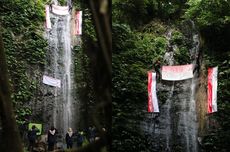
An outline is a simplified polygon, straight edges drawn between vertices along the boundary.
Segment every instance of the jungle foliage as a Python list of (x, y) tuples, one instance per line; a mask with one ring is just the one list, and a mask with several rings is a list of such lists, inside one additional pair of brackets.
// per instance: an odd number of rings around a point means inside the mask
[[(47, 43), (43, 36), (44, 9), (44, 1), (40, 0), (36, 1), (30, 0), (10, 0), (8, 1), (0, 1), (1, 5), (0, 9), (1, 13), (1, 30), (3, 35), (4, 47), (6, 54), (11, 86), (12, 88), (12, 99), (16, 108), (16, 116), (18, 124), (23, 124), (31, 113), (30, 108), (22, 106), (27, 102), (31, 101), (33, 96), (36, 94), (36, 90), (38, 83), (38, 77), (32, 79), (30, 75), (35, 75), (36, 71), (43, 68), (45, 61), (45, 52), (47, 45)], [(28, 67), (32, 67), (36, 67), (34, 70), (34, 74), (31, 73)]]
[[(177, 45), (177, 50), (175, 57), (177, 64), (187, 63), (189, 60), (189, 56), (186, 51), (191, 45), (180, 28), (180, 23), (186, 20), (193, 20), (197, 26), (201, 35), (203, 62), (206, 67), (215, 66), (219, 66), (218, 82), (218, 112), (212, 115), (212, 118), (216, 120), (217, 124), (208, 128), (202, 142), (202, 149), (205, 151), (228, 151), (228, 142), (230, 139), (230, 105), (229, 101), (230, 91), (229, 75), (230, 75), (229, 65), (230, 49), (229, 37), (230, 33), (230, 5), (229, 0), (217, 0), (213, 1), (207, 0), (166, 0), (162, 1), (158, 0), (114, 0), (112, 3), (112, 26), (113, 30), (112, 34), (113, 38), (112, 74), (113, 128), (113, 151), (152, 151), (151, 146), (152, 142), (142, 130), (137, 122), (141, 122), (146, 115), (146, 111), (141, 109), (147, 109), (147, 91), (146, 87), (147, 81), (146, 72), (152, 69), (153, 64), (156, 60), (160, 60), (163, 64), (162, 56), (168, 49), (168, 43)], [(45, 64), (45, 54), (47, 43), (43, 36), (44, 29), (43, 24), (45, 18), (44, 9), (47, 0), (0, 0), (1, 24), (1, 31), (3, 35), (4, 47), (6, 53), (12, 89), (12, 97), (16, 110), (17, 123), (21, 124), (25, 122), (27, 117), (32, 113), (30, 107), (24, 107), (23, 104), (35, 99), (32, 98), (38, 95), (36, 91), (39, 83), (39, 71), (43, 69)], [(98, 49), (96, 35), (91, 21), (92, 15), (82, 0), (82, 7), (75, 1), (73, 1), (76, 8), (82, 8), (84, 12), (84, 36), (82, 42), (83, 46), (73, 48), (77, 54), (75, 59), (76, 69), (76, 80), (81, 81), (77, 86), (81, 92), (77, 92), (82, 100), (87, 101), (83, 107), (91, 106), (95, 104), (95, 95), (93, 91), (97, 84), (92, 83), (92, 79), (99, 80), (99, 76), (95, 75), (98, 61), (97, 56)], [(173, 29), (171, 41), (168, 41), (166, 35), (169, 29)], [(90, 114), (84, 109), (85, 119)], [(164, 99), (163, 93), (159, 98)], [(60, 0), (61, 4), (64, 4), (64, 0)], [(35, 76), (34, 80), (30, 77)]]
[[(1, 16), (1, 31), (3, 35), (4, 47), (6, 53), (12, 93), (11, 97), (14, 104), (17, 122), (20, 124), (28, 123), (28, 120), (33, 112), (30, 108), (29, 103), (39, 98), (40, 81), (46, 62), (46, 52), (48, 49), (48, 43), (44, 37), (45, 29), (44, 25), (45, 19), (45, 5), (49, 5), (51, 1), (43, 0), (9, 0), (5, 1), (0, 1), (1, 7), (0, 6)], [(82, 39), (78, 37), (77, 41), (79, 41), (77, 45), (72, 49), (75, 53), (75, 81), (80, 82), (76, 84), (77, 92), (76, 92), (83, 104), (81, 109), (86, 123), (81, 126), (83, 128), (87, 127), (92, 121), (87, 119), (92, 114), (88, 112), (94, 110), (91, 109), (95, 104), (95, 96), (93, 80), (94, 75), (97, 64), (95, 64), (95, 53), (98, 48), (96, 35), (92, 21), (92, 15), (86, 2), (73, 1), (73, 7), (77, 10), (83, 10), (83, 30), (84, 36)], [(65, 0), (59, 0), (59, 5), (66, 5)]]
[[(207, 126), (206, 132), (203, 137), (203, 141), (201, 146), (203, 151), (227, 151), (228, 149), (226, 142), (230, 139), (229, 135), (230, 119), (229, 121), (230, 113), (229, 108), (230, 104), (228, 98), (230, 94), (227, 88), (229, 88), (229, 56), (230, 48), (228, 38), (230, 34), (229, 29), (229, 21), (230, 5), (228, 0), (219, 0), (215, 1), (203, 0), (168, 1), (136, 0), (127, 0), (123, 1), (117, 0), (113, 2), (113, 60), (112, 64), (113, 74), (112, 79), (113, 85), (112, 90), (113, 112), (113, 149), (116, 151), (152, 151), (151, 146), (152, 141), (141, 129), (139, 123), (148, 115), (144, 109), (147, 109), (147, 71), (152, 69), (154, 61), (159, 60), (162, 62), (162, 56), (168, 49), (168, 44), (174, 44), (178, 47), (175, 56), (176, 64), (184, 64), (190, 62), (190, 58), (186, 51), (192, 46), (191, 41), (187, 39), (183, 32), (181, 23), (187, 20), (193, 20), (201, 36), (201, 43), (202, 61), (206, 67), (215, 66), (219, 66), (218, 81), (218, 96), (218, 112), (211, 116), (217, 123), (216, 127), (211, 126)], [(169, 43), (166, 38), (166, 34), (169, 28), (173, 29), (172, 36)], [(159, 94), (160, 101), (165, 98), (163, 94)], [(207, 148), (209, 145), (210, 149)]]
[[(33, 112), (28, 104), (31, 102), (36, 103), (36, 99), (40, 97), (39, 91), (41, 82), (41, 77), (44, 70), (44, 66), (46, 63), (46, 54), (48, 44), (44, 38), (45, 29), (44, 25), (45, 17), (45, 5), (51, 4), (51, 0), (6, 0), (0, 1), (1, 21), (1, 33), (3, 34), (4, 48), (6, 53), (10, 77), (10, 81), (12, 88), (12, 97), (18, 125), (28, 123), (28, 117), (30, 117)], [(97, 53), (98, 51), (97, 40), (92, 21), (92, 15), (85, 1), (73, 1), (73, 5), (76, 10), (83, 10), (84, 37), (78, 37), (79, 43), (72, 50), (76, 53), (75, 60), (75, 69), (76, 75), (75, 80), (79, 82), (76, 86), (78, 95), (83, 104), (81, 108), (83, 117), (79, 116), (82, 122), (86, 123), (79, 129), (87, 128), (89, 124), (93, 125), (92, 120), (88, 120), (93, 114), (87, 112), (95, 110), (95, 86), (97, 85), (94, 80), (98, 75), (97, 67), (99, 62), (94, 60), (99, 56)], [(58, 0), (60, 5), (66, 5), (66, 0)], [(11, 132), (11, 128), (7, 128)], [(1, 120), (0, 125), (2, 125)]]
[[(94, 26), (92, 13), (89, 8), (89, 4), (85, 1), (75, 2), (74, 5), (77, 10), (81, 8), (83, 12), (83, 33), (81, 39), (81, 44), (74, 47), (74, 51), (76, 52), (75, 59), (75, 78), (77, 90), (77, 94), (81, 103), (80, 111), (81, 113), (80, 119), (82, 119), (81, 124), (80, 123), (82, 129), (86, 128), (90, 125), (97, 123), (101, 125), (101, 126), (105, 126), (105, 113), (97, 108), (100, 104), (100, 99), (98, 90), (100, 89), (103, 79), (103, 73), (102, 69), (105, 65), (101, 65), (102, 56), (98, 53), (100, 52), (98, 43), (98, 39), (96, 35), (95, 26)], [(94, 121), (96, 117), (96, 122)]]
[(203, 142), (205, 146), (211, 148), (206, 151), (228, 151), (229, 149), (225, 141), (230, 139), (229, 129), (227, 129), (230, 125), (230, 121), (229, 117), (230, 113), (229, 106), (230, 108), (229, 98), (230, 92), (226, 89), (230, 87), (229, 80), (229, 76), (230, 72), (229, 68), (230, 62), (229, 63), (230, 53), (230, 45), (228, 41), (228, 38), (230, 34), (230, 4), (228, 0), (217, 0), (215, 1), (201, 0), (192, 1), (192, 0), (188, 2), (189, 7), (186, 11), (184, 17), (193, 19), (199, 27), (205, 43), (203, 48), (205, 57), (204, 58), (204, 62), (206, 65), (206, 67), (211, 67), (218, 66), (218, 112), (213, 115), (212, 119), (216, 120), (218, 125), (214, 127), (212, 125), (207, 132), (207, 137), (206, 135)]

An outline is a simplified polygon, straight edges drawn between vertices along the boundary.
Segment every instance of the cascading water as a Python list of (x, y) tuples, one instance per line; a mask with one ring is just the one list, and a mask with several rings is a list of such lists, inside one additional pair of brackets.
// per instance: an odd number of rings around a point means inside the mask
[[(172, 98), (174, 90), (174, 81), (171, 85), (170, 89), (168, 93), (168, 99), (167, 99), (165, 104), (164, 105), (163, 107), (162, 105), (162, 113), (163, 111), (165, 113), (165, 117), (163, 118), (166, 128), (165, 127), (166, 139), (166, 150), (169, 150), (170, 148), (170, 140), (172, 132), (171, 125), (171, 117), (170, 112), (172, 105), (172, 103), (170, 99)], [(169, 50), (165, 53), (163, 60), (164, 60), (166, 64), (171, 65), (173, 65), (174, 61), (174, 57), (173, 56), (175, 48), (176, 47), (172, 46), (174, 48)], [(170, 46), (170, 44), (169, 42), (171, 38), (172, 34), (172, 30), (169, 30), (168, 34), (167, 34), (166, 38), (168, 41), (168, 46)]]
[[(198, 72), (196, 68), (194, 71), (194, 76), (192, 80), (191, 89), (190, 103), (189, 108), (188, 117), (190, 117), (190, 121), (189, 122), (187, 118), (187, 123), (190, 127), (188, 140), (190, 140), (191, 150), (189, 150), (187, 147), (187, 151), (195, 151), (194, 152), (198, 151), (197, 138), (198, 140), (198, 133), (197, 116), (196, 107), (195, 94), (195, 90), (198, 82), (197, 78), (198, 76)], [(198, 66), (199, 66), (197, 62), (200, 62), (198, 61), (199, 47), (200, 47), (199, 34), (195, 32), (195, 25), (193, 21), (191, 21), (192, 27), (193, 31), (194, 29), (193, 36), (193, 46), (191, 50), (190, 51), (190, 56), (193, 56), (192, 62), (194, 66), (194, 68)], [(192, 125), (191, 123), (192, 121)]]
[[(152, 146), (153, 151), (165, 151), (172, 152), (170, 151), (183, 152), (195, 152), (199, 151), (197, 143), (197, 138), (198, 128), (196, 110), (195, 94), (195, 90), (197, 82), (197, 72), (198, 71), (194, 70), (194, 75), (193, 79), (189, 79), (180, 81), (171, 81), (157, 80), (157, 94), (165, 95), (165, 101), (160, 101), (160, 112), (157, 116), (153, 118), (148, 118), (155, 120), (153, 121), (149, 122), (153, 124), (149, 125), (148, 122), (142, 122), (141, 125), (144, 131), (151, 135), (153, 145)], [(192, 45), (191, 49), (189, 50), (191, 61), (195, 66), (197, 63), (197, 58), (199, 51), (199, 36), (196, 32), (193, 22), (190, 22), (189, 25), (192, 29), (188, 35), (187, 35), (191, 41)], [(174, 65), (174, 55), (178, 46), (168, 43), (168, 49), (165, 54), (163, 60), (165, 65)], [(172, 35), (173, 30), (169, 30), (166, 36), (168, 42), (170, 42)]]
[[(198, 150), (197, 147), (197, 127), (196, 108), (195, 97), (196, 77), (196, 73), (194, 73), (194, 77), (195, 78), (176, 82), (174, 87), (178, 89), (177, 90), (173, 90), (174, 94), (174, 95), (168, 98), (170, 101), (172, 105), (170, 110), (170, 114), (171, 128), (172, 133), (170, 141), (170, 151), (176, 151), (174, 150), (190, 152), (195, 152)], [(192, 41), (193, 43), (192, 48), (188, 51), (190, 51), (190, 56), (192, 57), (196, 57), (198, 52), (199, 46), (199, 39), (198, 35), (194, 31), (194, 24), (193, 26)], [(191, 58), (194, 65), (196, 64), (196, 58)], [(175, 48), (175, 45), (171, 47)]]
[[(45, 102), (51, 102), (44, 105), (47, 107), (51, 106), (50, 103), (52, 103), (52, 107), (53, 112), (50, 116), (51, 121), (49, 125), (54, 125), (58, 129), (61, 134), (65, 133), (69, 127), (76, 129), (77, 120), (74, 116), (76, 115), (77, 109), (77, 103), (76, 98), (74, 95), (75, 90), (73, 86), (74, 82), (74, 69), (73, 62), (72, 58), (74, 55), (71, 49), (71, 14), (67, 15), (56, 15), (52, 13), (50, 14), (52, 25), (52, 29), (46, 32), (47, 41), (48, 39), (49, 49), (47, 54), (48, 56), (48, 64), (46, 65), (45, 74), (51, 77), (61, 80), (61, 88), (56, 88), (47, 86), (46, 88), (49, 95), (49, 92), (54, 95), (48, 99), (50, 100)], [(56, 0), (52, 2), (56, 5), (58, 4)], [(67, 4), (71, 3), (69, 0)]]
[[(196, 77), (196, 73), (194, 73), (194, 75), (193, 79), (191, 79), (175, 82), (175, 86), (173, 87), (177, 88), (177, 90), (173, 90), (174, 93), (175, 94), (167, 99), (172, 101), (170, 101), (172, 105), (170, 110), (171, 122), (171, 127), (172, 133), (170, 141), (170, 151), (174, 151), (176, 150), (190, 152), (196, 152), (198, 151), (197, 146), (197, 127), (196, 108), (195, 97)], [(194, 26), (193, 22), (192, 24), (193, 29), (192, 34), (192, 40), (193, 44), (191, 49), (189, 50), (192, 61), (192, 62), (195, 66), (196, 63), (196, 57), (198, 53), (199, 45), (199, 37), (197, 33), (195, 33)], [(175, 45), (171, 47), (175, 48)]]

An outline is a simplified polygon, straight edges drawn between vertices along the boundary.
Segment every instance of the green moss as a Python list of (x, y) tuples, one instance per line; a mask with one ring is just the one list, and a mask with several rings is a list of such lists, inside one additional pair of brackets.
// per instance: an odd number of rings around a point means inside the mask
[(4, 22), (2, 22), (3, 32), (3, 37), (4, 47), (6, 54), (7, 61), (10, 78), (10, 83), (12, 87), (12, 95), (11, 95), (14, 105), (16, 109), (16, 117), (18, 123), (25, 123), (25, 115), (31, 115), (31, 110), (23, 106), (26, 102), (27, 103), (33, 99), (37, 88), (38, 82), (33, 80), (27, 73), (28, 71), (28, 67), (36, 67), (43, 68), (45, 61), (45, 57), (47, 45), (48, 45), (46, 41), (43, 37), (44, 29), (43, 24), (45, 17), (44, 9), (45, 1), (43, 0), (34, 1), (32, 0), (11, 0), (3, 2), (3, 6), (0, 7), (0, 11), (2, 12), (1, 16)]
[(175, 45), (173, 44), (178, 45), (182, 45), (183, 43), (184, 36), (183, 35), (180, 31), (174, 31), (172, 34), (171, 44)]
[(155, 35), (163, 35), (165, 34), (167, 30), (167, 26), (163, 24), (164, 23), (158, 20), (155, 20), (145, 25), (142, 29), (142, 31), (147, 33), (151, 33)]

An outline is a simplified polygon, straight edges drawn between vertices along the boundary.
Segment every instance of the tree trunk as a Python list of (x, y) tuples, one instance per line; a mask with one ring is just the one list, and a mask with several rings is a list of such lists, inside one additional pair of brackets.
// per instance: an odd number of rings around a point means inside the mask
[[(112, 79), (111, 78), (112, 71), (111, 73), (112, 67), (112, 45), (111, 18), (111, 1), (107, 0), (100, 0), (94, 1), (90, 0), (88, 1), (93, 17), (93, 19), (95, 27), (100, 48), (98, 54), (97, 60), (100, 61), (99, 65), (101, 66), (97, 68), (96, 75), (99, 76), (100, 74), (100, 79), (102, 79), (98, 83), (97, 87), (95, 87), (97, 102), (99, 106), (97, 108), (103, 112), (105, 121), (106, 132), (105, 136), (102, 136), (104, 142), (106, 142), (107, 150), (111, 152), (111, 135), (112, 113), (111, 92)], [(101, 130), (101, 134), (103, 134)]]

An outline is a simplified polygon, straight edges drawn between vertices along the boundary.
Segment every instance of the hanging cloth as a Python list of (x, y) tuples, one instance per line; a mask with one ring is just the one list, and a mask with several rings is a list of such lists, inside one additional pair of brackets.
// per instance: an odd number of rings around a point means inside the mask
[(82, 35), (82, 11), (76, 11), (75, 18), (75, 22), (74, 35)]
[(159, 112), (158, 102), (156, 92), (156, 73), (154, 73), (150, 71), (148, 73), (148, 112)]
[(215, 68), (208, 68), (208, 87), (207, 85), (208, 89), (207, 87), (208, 93), (207, 91), (208, 97), (208, 113), (212, 113), (217, 111), (217, 81), (218, 67), (213, 67)]
[(164, 80), (175, 81), (188, 79), (193, 77), (193, 64), (189, 64), (187, 65), (170, 66), (162, 66), (162, 79)]
[(43, 83), (48, 85), (61, 88), (61, 80), (57, 79), (44, 75), (43, 76)]
[(68, 6), (64, 6), (52, 5), (52, 12), (57, 15), (68, 15), (69, 13), (69, 7)]
[(47, 5), (45, 6), (46, 18), (46, 27), (47, 29), (51, 29), (51, 25), (50, 16), (49, 5)]

